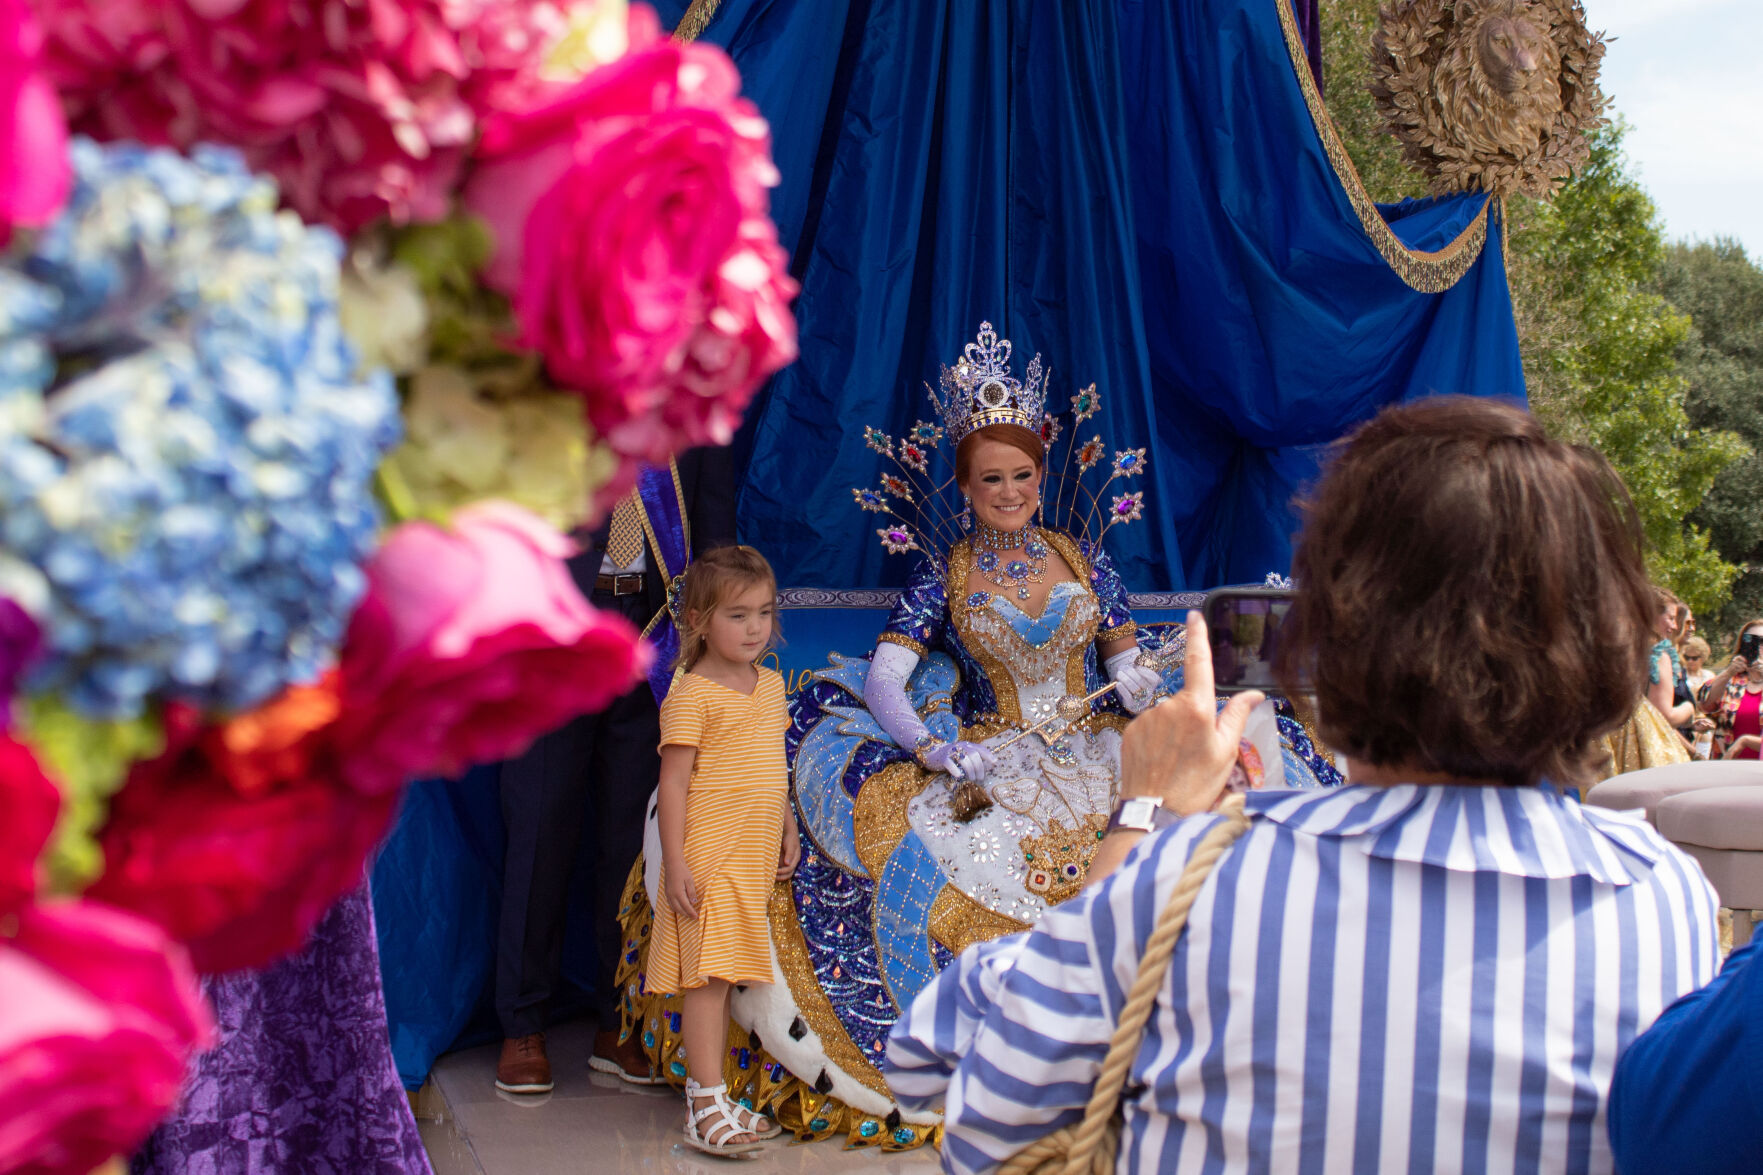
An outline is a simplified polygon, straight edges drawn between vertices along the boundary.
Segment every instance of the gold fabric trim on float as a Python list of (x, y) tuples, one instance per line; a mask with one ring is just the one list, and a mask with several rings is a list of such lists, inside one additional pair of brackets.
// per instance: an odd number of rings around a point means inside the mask
[[(821, 1093), (783, 1066), (764, 1046), (758, 1036), (730, 1022), (723, 1076), (732, 1099), (768, 1115), (803, 1142), (843, 1136), (846, 1148), (874, 1148), (892, 1152), (914, 1149), (926, 1144), (941, 1146), (942, 1124), (920, 1125), (902, 1122), (894, 1125)], [(627, 881), (620, 910), (625, 954), (616, 976), (621, 991), (622, 1041), (635, 1037), (657, 1069), (675, 1089), (683, 1091), (685, 1078), (683, 1043), (670, 1018), (681, 1011), (680, 998), (641, 994), (641, 959), (651, 931), (652, 915), (643, 881), (643, 861), (640, 855)], [(780, 893), (790, 925), (797, 928), (787, 882), (776, 885), (772, 898), (774, 928)], [(838, 1036), (855, 1056), (862, 1057), (840, 1027)], [(740, 1065), (743, 1043), (748, 1065)]]
[(1411, 288), (1422, 293), (1439, 293), (1452, 288), (1478, 259), (1487, 239), (1489, 215), (1499, 216), (1496, 197), (1490, 197), (1467, 227), (1444, 248), (1433, 252), (1415, 250), (1404, 244), (1385, 220), (1366, 189), (1317, 88), (1289, 0), (1265, 0), (1276, 7), (1292, 67), (1327, 158), (1363, 228), (1390, 268)]
[(720, 0), (693, 0), (672, 35), (672, 39), (679, 42), (691, 42), (698, 38), (714, 17), (719, 7)]

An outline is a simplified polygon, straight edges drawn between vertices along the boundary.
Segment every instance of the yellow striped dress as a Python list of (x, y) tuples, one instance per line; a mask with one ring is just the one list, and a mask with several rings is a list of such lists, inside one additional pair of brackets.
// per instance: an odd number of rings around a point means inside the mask
[(664, 865), (645, 977), (646, 992), (672, 993), (704, 986), (711, 977), (735, 983), (770, 982), (773, 978), (767, 908), (780, 852), (783, 809), (788, 787), (784, 742), (788, 721), (783, 677), (761, 667), (753, 694), (747, 695), (691, 672), (676, 676), (660, 712), (661, 744), (697, 747), (696, 760), (688, 786), (683, 857), (693, 877), (699, 916), (694, 920), (677, 915), (668, 903)]

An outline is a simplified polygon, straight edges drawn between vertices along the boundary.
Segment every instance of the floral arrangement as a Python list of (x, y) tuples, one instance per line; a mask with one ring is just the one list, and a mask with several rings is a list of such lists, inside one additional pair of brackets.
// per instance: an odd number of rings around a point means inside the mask
[(0, 1170), (81, 1173), (134, 1148), (174, 1104), (191, 1056), (215, 1039), (196, 976), (259, 966), (298, 947), (392, 824), (406, 781), (516, 754), (541, 732), (605, 704), (642, 678), (649, 654), (626, 621), (594, 612), (569, 575), (570, 531), (595, 519), (651, 463), (690, 445), (727, 442), (756, 386), (794, 357), (793, 285), (767, 209), (774, 170), (767, 129), (720, 50), (664, 39), (653, 12), (614, 0), (0, 0), (0, 531), (0, 1043)]

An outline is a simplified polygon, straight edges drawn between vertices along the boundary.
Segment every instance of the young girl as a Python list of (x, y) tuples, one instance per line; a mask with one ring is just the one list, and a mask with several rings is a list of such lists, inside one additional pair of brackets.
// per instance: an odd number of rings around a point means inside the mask
[(682, 590), (680, 669), (660, 711), (661, 765), (658, 806), (663, 871), (645, 987), (652, 992), (683, 992), (682, 1034), (688, 1072), (686, 1140), (700, 1151), (720, 1155), (747, 1154), (782, 1128), (728, 1098), (722, 1078), (731, 985), (772, 981), (767, 906), (773, 882), (791, 876), (801, 855), (797, 828), (789, 804), (784, 742), (788, 721), (782, 676), (754, 664), (776, 640), (776, 582), (768, 562), (750, 546), (715, 548), (690, 563)]

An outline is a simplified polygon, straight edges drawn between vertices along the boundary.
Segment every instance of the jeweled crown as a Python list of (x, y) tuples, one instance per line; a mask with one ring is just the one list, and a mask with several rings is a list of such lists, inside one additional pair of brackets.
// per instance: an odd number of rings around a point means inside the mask
[(1024, 381), (1013, 377), (1009, 363), (1012, 347), (1009, 339), (999, 339), (989, 322), (981, 323), (976, 340), (965, 345), (963, 357), (952, 367), (942, 367), (940, 381), (941, 395), (933, 395), (949, 438), (956, 443), (975, 430), (989, 425), (1009, 423), (1040, 433), (1045, 415), (1046, 380), (1039, 354), (1033, 357), (1026, 368)]
[[(966, 344), (963, 357), (954, 366), (941, 368), (940, 392), (925, 386), (943, 425), (920, 419), (897, 438), (872, 425), (863, 428), (865, 446), (893, 463), (899, 472), (882, 474), (878, 487), (853, 487), (854, 501), (863, 511), (885, 515), (891, 520), (876, 532), (888, 553), (922, 551), (941, 557), (964, 536), (969, 524), (965, 503), (951, 471), (939, 481), (931, 466), (940, 454), (943, 470), (953, 469), (956, 445), (976, 429), (999, 422), (1019, 425), (1039, 435), (1046, 447), (1040, 523), (1098, 544), (1110, 528), (1131, 523), (1142, 517), (1146, 490), (1131, 490), (1103, 499), (1111, 485), (1138, 477), (1148, 467), (1145, 448), (1110, 451), (1099, 433), (1081, 441), (1077, 431), (1101, 411), (1102, 399), (1093, 383), (1071, 395), (1069, 411), (1047, 411), (1048, 378), (1038, 354), (1029, 363), (1020, 382), (1012, 376), (1009, 365), (1011, 343), (999, 339), (989, 323), (981, 323), (976, 342)], [(1084, 478), (1101, 466), (1107, 473), (1099, 485), (1086, 485)], [(1055, 452), (1063, 437), (1063, 461)]]

